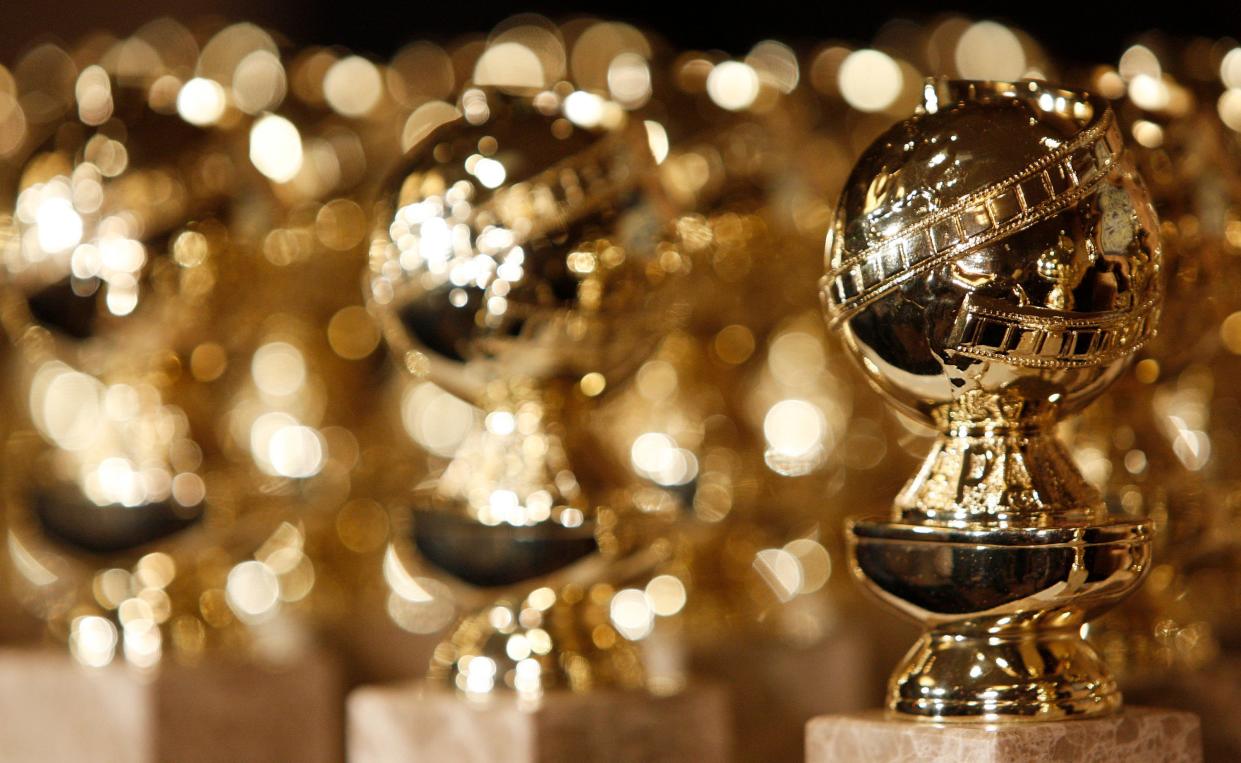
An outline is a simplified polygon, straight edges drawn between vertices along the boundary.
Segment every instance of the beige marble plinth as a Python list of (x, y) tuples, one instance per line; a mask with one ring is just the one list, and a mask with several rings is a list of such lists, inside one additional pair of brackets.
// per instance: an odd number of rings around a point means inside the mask
[(384, 687), (362, 687), (348, 697), (347, 749), (350, 763), (414, 763), (425, 761), (464, 763), (564, 763), (601, 760), (617, 763), (666, 761), (712, 763), (730, 759), (726, 694), (718, 685), (695, 685), (675, 695), (659, 697), (639, 692), (601, 691), (576, 694), (563, 691), (548, 692), (536, 708), (524, 706), (512, 695), (496, 695), (482, 702), (464, 699), (455, 693), (416, 682)]
[(156, 671), (140, 671), (121, 665), (87, 669), (57, 650), (0, 650), (0, 761), (7, 763), (45, 763), (49, 761), (107, 761), (111, 763), (194, 763), (225, 760), (252, 763), (295, 761), (326, 763), (341, 760), (343, 684), (340, 668), (333, 657), (311, 650), (285, 666), (212, 660), (190, 665), (167, 664)]
[(994, 726), (954, 724), (944, 725), (886, 718), (880, 711), (816, 718), (808, 724), (806, 732), (807, 763), (882, 761), (890, 763), (1045, 763), (1068, 761), (1087, 763), (1199, 763), (1203, 760), (1199, 719), (1194, 714), (1153, 708), (1127, 707), (1121, 714), (1105, 718), (1051, 722), (1012, 723)]

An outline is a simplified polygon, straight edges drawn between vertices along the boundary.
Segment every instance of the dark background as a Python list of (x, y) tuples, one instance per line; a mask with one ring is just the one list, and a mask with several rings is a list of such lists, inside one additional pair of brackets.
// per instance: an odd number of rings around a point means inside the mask
[(788, 2), (781, 0), (718, 0), (712, 3), (583, 1), (575, 3), (503, 3), (462, 0), (397, 0), (392, 4), (346, 0), (310, 3), (287, 0), (0, 0), (0, 61), (11, 63), (31, 42), (49, 36), (68, 41), (99, 28), (123, 35), (156, 16), (169, 15), (185, 20), (214, 14), (229, 20), (250, 20), (280, 31), (296, 44), (341, 44), (355, 50), (385, 57), (410, 40), (425, 38), (447, 41), (466, 33), (482, 33), (515, 12), (533, 11), (555, 19), (584, 14), (624, 20), (659, 32), (681, 48), (718, 49), (740, 55), (761, 39), (774, 38), (794, 44), (836, 39), (863, 43), (872, 38), (885, 21), (895, 18), (925, 20), (952, 9), (974, 18), (989, 18), (1011, 23), (1029, 32), (1057, 58), (1067, 61), (1112, 61), (1139, 35), (1155, 28), (1176, 35), (1241, 36), (1241, 1), (1223, 0), (1210, 4), (1132, 0), (1054, 4), (1018, 0), (1001, 3), (961, 2), (941, 4), (847, 0)]

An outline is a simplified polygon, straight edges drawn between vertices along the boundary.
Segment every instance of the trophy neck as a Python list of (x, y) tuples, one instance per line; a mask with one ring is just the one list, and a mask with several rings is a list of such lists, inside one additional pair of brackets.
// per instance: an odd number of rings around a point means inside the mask
[(1102, 522), (1106, 512), (1100, 494), (1084, 479), (1068, 452), (1049, 427), (1026, 421), (994, 425), (986, 429), (962, 425), (941, 431), (916, 476), (904, 487), (895, 504), (896, 522), (955, 527), (1049, 527)]

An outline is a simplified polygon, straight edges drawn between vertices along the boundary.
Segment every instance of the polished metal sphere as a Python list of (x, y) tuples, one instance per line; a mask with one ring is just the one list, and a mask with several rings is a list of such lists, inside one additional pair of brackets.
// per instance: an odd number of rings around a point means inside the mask
[(874, 384), (908, 412), (937, 421), (941, 415), (970, 419), (1019, 418), (1050, 412), (1057, 416), (1080, 408), (1116, 378), (1129, 358), (1151, 335), (1160, 300), (1158, 227), (1149, 197), (1123, 149), (1114, 115), (1101, 98), (1033, 82), (928, 82), (924, 109), (882, 134), (864, 153), (847, 180), (830, 234), (824, 296), (829, 313)]
[[(213, 217), (236, 204), (233, 200), (243, 194), (243, 171), (223, 133), (191, 126), (175, 114), (159, 113), (146, 100), (146, 92), (114, 82), (97, 67), (90, 67), (100, 81), (94, 85), (108, 95), (110, 110), (102, 122), (87, 118), (83, 99), (78, 110), (30, 137), (31, 151), (16, 165), (15, 182), (1, 194), (5, 199), (0, 218), (0, 275), (9, 294), (25, 303), (9, 307), (4, 316), (6, 330), (17, 340), (28, 325), (42, 326), (67, 343), (112, 336), (147, 323), (185, 324), (190, 317), (180, 310), (180, 296), (192, 300), (206, 291), (191, 273), (205, 260), (206, 240), (201, 233), (179, 240), (188, 223)], [(79, 88), (85, 100), (91, 90)]]
[(655, 164), (643, 126), (614, 104), (580, 91), (565, 97), (548, 91), (529, 98), (470, 88), (455, 109), (440, 103), (448, 117), (412, 146), (380, 207), (367, 280), (368, 299), (383, 323), (387, 340), (407, 367), (468, 400), (479, 403), (489, 381), (520, 379), (536, 384), (555, 379), (578, 379), (595, 372), (609, 385), (630, 372), (659, 315), (650, 305), (669, 268), (654, 258), (662, 211), (651, 184)]

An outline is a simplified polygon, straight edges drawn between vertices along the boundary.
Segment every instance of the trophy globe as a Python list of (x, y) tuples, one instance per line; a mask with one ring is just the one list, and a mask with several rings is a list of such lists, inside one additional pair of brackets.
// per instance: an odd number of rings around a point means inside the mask
[(887, 704), (890, 711), (929, 720), (1038, 720), (1097, 714), (1118, 710), (1121, 700), (1114, 678), (1080, 633), (1083, 624), (1135, 591), (1149, 566), (1150, 522), (1109, 516), (1099, 494), (1085, 481), (1054, 434), (1054, 424), (1102, 394), (1153, 333), (1161, 302), (1159, 227), (1145, 189), (1124, 150), (1114, 115), (1103, 98), (1035, 82), (930, 81), (922, 110), (883, 133), (860, 157), (846, 183), (829, 237), (824, 297), (830, 319), (874, 386), (894, 405), (934, 426), (939, 435), (918, 473), (898, 495), (892, 517), (854, 520), (848, 530), (854, 574), (881, 600), (922, 624), (926, 630), (890, 679)]
[(614, 103), (584, 91), (547, 90), (528, 96), (467, 87), (455, 108), (441, 102), (422, 108), (438, 121), (412, 146), (378, 211), (364, 290), (398, 364), (481, 409), (477, 422), (438, 476), (414, 491), (407, 535), (387, 558), (405, 580), (426, 565), (496, 603), (465, 619), (436, 652), (431, 673), (474, 695), (505, 687), (526, 694), (554, 687), (639, 686), (643, 673), (635, 649), (609, 622), (610, 585), (648, 564), (635, 541), (639, 517), (625, 517), (627, 477), (581, 424), (601, 395), (622, 383), (648, 355), (671, 312), (668, 288), (683, 265), (679, 257), (655, 257), (665, 211), (651, 181), (655, 164), (644, 127)]

